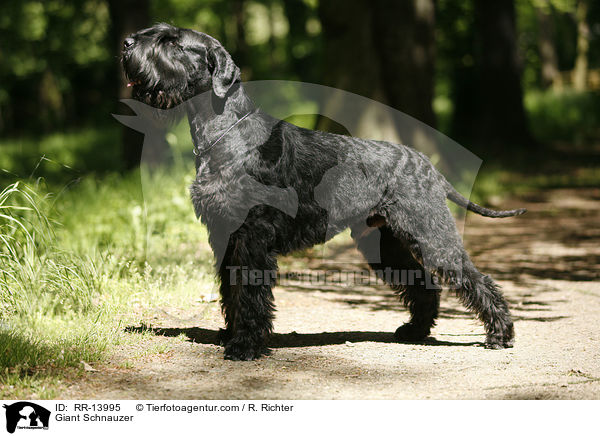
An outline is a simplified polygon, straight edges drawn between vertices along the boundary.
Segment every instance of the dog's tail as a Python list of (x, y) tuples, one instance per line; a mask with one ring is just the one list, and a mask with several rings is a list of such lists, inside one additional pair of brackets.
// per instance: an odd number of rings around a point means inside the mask
[(467, 199), (458, 192), (448, 182), (449, 190), (447, 194), (447, 198), (460, 206), (483, 216), (495, 218), (501, 218), (515, 216), (523, 214), (528, 210), (524, 208), (510, 210), (506, 210), (498, 211), (486, 208), (474, 203)]

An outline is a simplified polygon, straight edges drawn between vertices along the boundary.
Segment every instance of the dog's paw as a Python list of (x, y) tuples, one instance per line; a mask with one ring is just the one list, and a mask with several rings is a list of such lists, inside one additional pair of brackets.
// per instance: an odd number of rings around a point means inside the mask
[(514, 338), (509, 339), (505, 339), (499, 338), (495, 336), (487, 336), (484, 346), (487, 349), (494, 349), (496, 350), (508, 348), (512, 348), (514, 345)]
[(485, 342), (484, 347), (488, 349), (497, 349), (512, 348), (514, 345), (514, 328), (512, 322), (509, 322), (500, 332), (494, 333), (488, 333)]
[(225, 348), (224, 358), (227, 360), (240, 361), (246, 361), (255, 360), (263, 356), (270, 355), (271, 351), (265, 346), (246, 343), (233, 340), (228, 342)]
[(420, 342), (424, 340), (428, 337), (430, 333), (430, 329), (410, 323), (406, 323), (398, 328), (394, 334), (395, 339), (399, 342)]
[(495, 339), (493, 339), (487, 338), (484, 345), (484, 348), (498, 350), (508, 348), (512, 348), (514, 344), (514, 340), (506, 341), (499, 341)]

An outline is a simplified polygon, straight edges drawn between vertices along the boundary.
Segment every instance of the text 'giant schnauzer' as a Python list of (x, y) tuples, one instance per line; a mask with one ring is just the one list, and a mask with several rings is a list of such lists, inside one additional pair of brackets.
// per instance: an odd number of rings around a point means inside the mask
[[(240, 80), (240, 71), (222, 45), (212, 37), (196, 31), (159, 24), (128, 37), (124, 43), (122, 62), (135, 99), (159, 109), (168, 109), (180, 105), (186, 109), (195, 146), (197, 174), (191, 188), (191, 196), (196, 213), (208, 229), (218, 268), (222, 306), (227, 328), (220, 333), (227, 359), (251, 360), (268, 353), (267, 342), (273, 326), (274, 306), (271, 277), (262, 276), (262, 280), (242, 280), (240, 271), (276, 272), (276, 256), (320, 243), (349, 227), (358, 246), (375, 272), (396, 290), (410, 311), (412, 320), (397, 329), (395, 336), (400, 341), (420, 341), (428, 336), (438, 314), (441, 284), (456, 289), (462, 302), (480, 318), (485, 327), (487, 348), (512, 347), (514, 334), (507, 304), (495, 282), (477, 270), (464, 249), (446, 200), (450, 200), (467, 209), (488, 217), (506, 217), (522, 214), (526, 210), (494, 211), (474, 204), (459, 194), (422, 154), (409, 147), (304, 129), (274, 118), (256, 108), (246, 94)], [(424, 284), (390, 277), (389, 270), (412, 270), (434, 279), (432, 283)], [(251, 195), (267, 196), (293, 192), (280, 202), (295, 203), (294, 207), (277, 207), (277, 198), (262, 202)], [(377, 244), (377, 257), (368, 252), (374, 240)], [(192, 97), (205, 93), (211, 97), (201, 101)], [(255, 185), (265, 187), (266, 193), (256, 194)]]

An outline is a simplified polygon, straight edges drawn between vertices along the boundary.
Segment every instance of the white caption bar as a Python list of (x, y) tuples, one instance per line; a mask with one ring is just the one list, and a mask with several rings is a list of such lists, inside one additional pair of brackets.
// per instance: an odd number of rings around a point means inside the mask
[(541, 434), (545, 436), (571, 434), (596, 434), (598, 402), (590, 401), (327, 401), (288, 401), (282, 400), (218, 401), (130, 400), (123, 401), (89, 400), (50, 401), (0, 400), (3, 406), (0, 434), (31, 435), (149, 435), (190, 434), (216, 435), (321, 434), (365, 435), (384, 434), (452, 434), (455, 428), (462, 436), (471, 435)]

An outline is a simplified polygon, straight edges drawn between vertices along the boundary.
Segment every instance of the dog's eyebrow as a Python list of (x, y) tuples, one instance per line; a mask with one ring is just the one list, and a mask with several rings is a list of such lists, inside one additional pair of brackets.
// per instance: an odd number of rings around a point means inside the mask
[(182, 32), (178, 31), (172, 31), (164, 33), (158, 35), (157, 42), (161, 43), (167, 41), (180, 39), (182, 35)]
[(179, 39), (179, 35), (162, 35), (158, 38), (157, 42), (161, 43), (164, 42), (173, 40), (177, 40)]
[(197, 53), (204, 53), (208, 50), (206, 46), (203, 42), (199, 42), (193, 35), (182, 33), (180, 36), (179, 41), (182, 47), (185, 47), (191, 51)]

